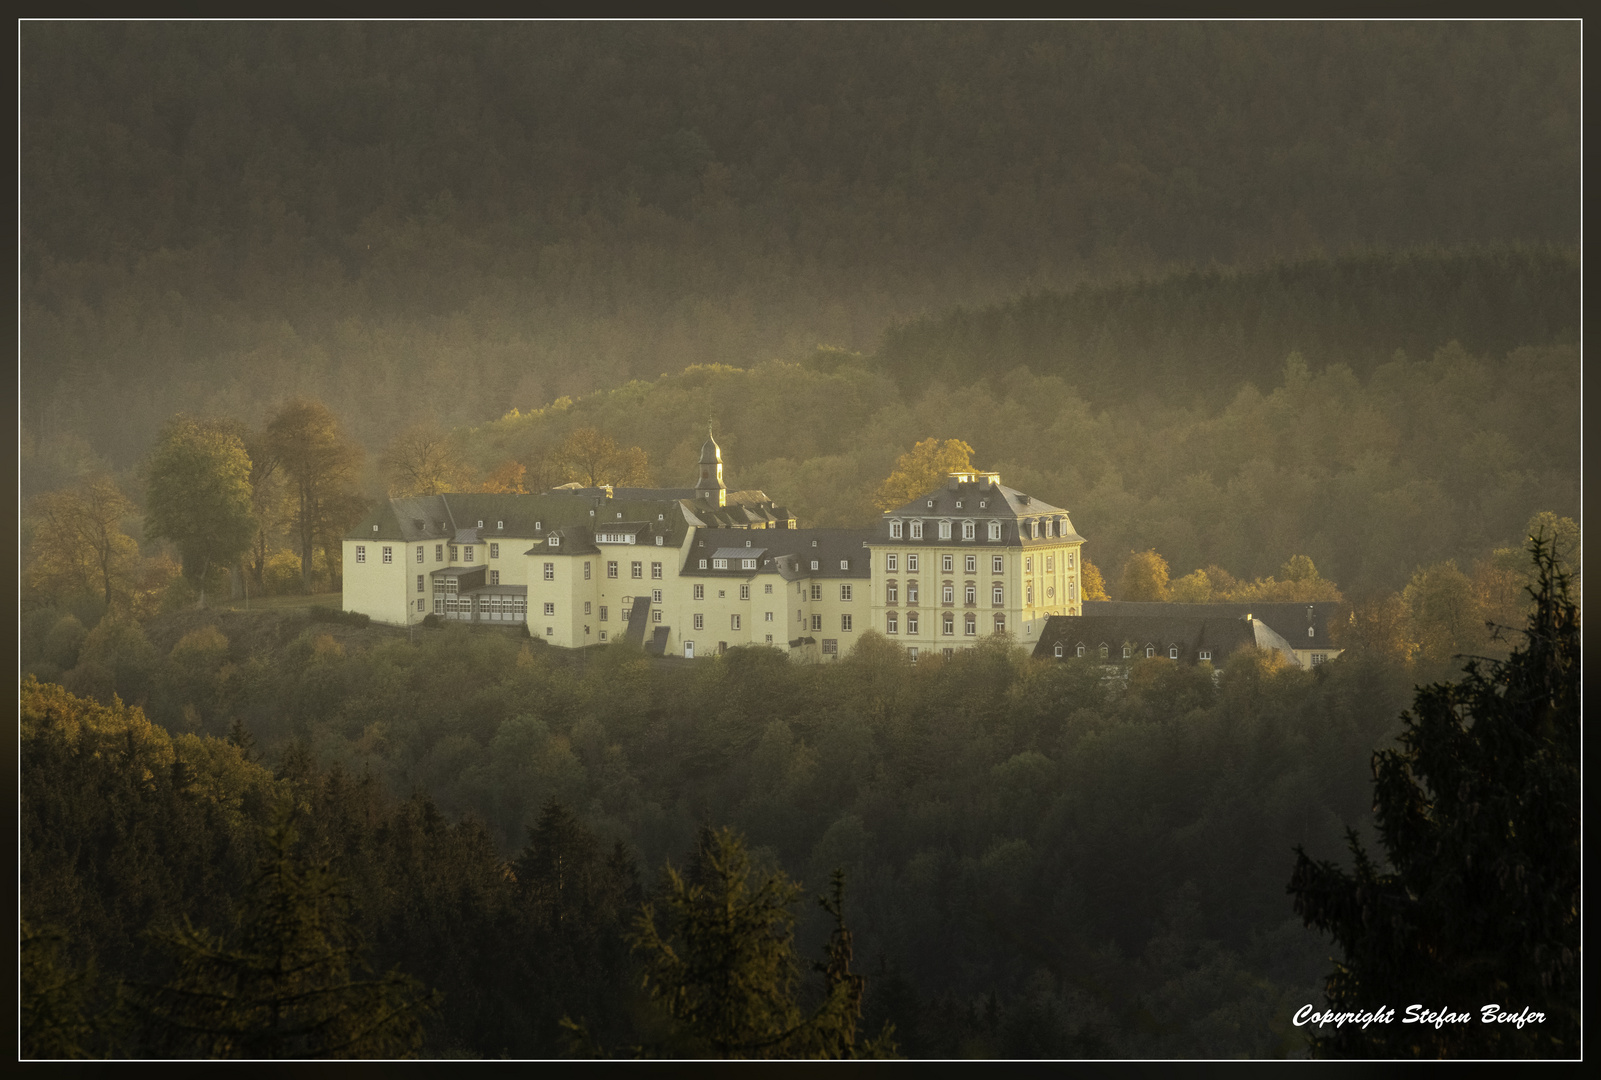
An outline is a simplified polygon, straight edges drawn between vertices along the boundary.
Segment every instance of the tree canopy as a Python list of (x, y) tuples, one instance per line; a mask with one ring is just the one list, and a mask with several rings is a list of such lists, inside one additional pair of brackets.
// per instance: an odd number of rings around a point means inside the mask
[(164, 428), (147, 463), (145, 532), (150, 537), (171, 539), (181, 551), (183, 574), (202, 585), (211, 567), (230, 567), (247, 551), (258, 530), (252, 483), (252, 463), (239, 436), (219, 425), (204, 424), (180, 414)]

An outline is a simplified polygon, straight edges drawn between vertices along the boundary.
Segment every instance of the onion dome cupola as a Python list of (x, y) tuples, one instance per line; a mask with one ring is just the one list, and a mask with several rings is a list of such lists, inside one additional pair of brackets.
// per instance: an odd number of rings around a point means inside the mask
[(723, 472), (723, 465), (720, 447), (713, 437), (709, 426), (707, 440), (703, 445), (698, 466), (699, 476), (695, 489), (697, 499), (711, 502), (720, 507), (726, 506), (726, 489)]

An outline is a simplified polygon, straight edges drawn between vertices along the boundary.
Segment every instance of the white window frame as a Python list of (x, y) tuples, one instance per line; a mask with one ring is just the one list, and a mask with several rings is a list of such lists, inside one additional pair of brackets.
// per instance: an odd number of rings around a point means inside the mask
[(543, 565), (543, 580), (548, 581), (555, 581), (555, 564), (552, 562), (545, 562)]
[(894, 612), (889, 612), (886, 616), (886, 633), (891, 634), (898, 634), (898, 613)]
[(393, 564), (393, 547), (390, 545), (384, 545), (382, 548), (382, 562), (385, 564)]
[(910, 539), (919, 540), (923, 539), (923, 521), (920, 519), (913, 519), (910, 524)]
[(853, 588), (851, 584), (843, 582), (840, 586), (840, 599), (843, 603), (852, 601), (852, 594)]
[(851, 614), (841, 614), (841, 632), (852, 632), (853, 626), (853, 618)]
[(903, 531), (903, 523), (899, 520), (892, 520), (889, 525), (890, 531), (890, 538), (895, 539), (902, 539)]
[(498, 542), (491, 542), (489, 545), (489, 557), (492, 559), (499, 559), (499, 546)]
[(898, 572), (898, 563), (899, 561), (897, 553), (887, 553), (886, 558), (886, 572), (893, 573)]
[(988, 524), (988, 539), (991, 541), (997, 541), (1001, 540), (1002, 527), (1000, 521), (996, 520), (991, 520)]
[(952, 521), (941, 519), (938, 524), (938, 538), (942, 540), (948, 540), (952, 538)]
[(355, 562), (359, 564), (365, 563), (366, 559), (366, 550), (365, 545), (355, 545)]
[(1000, 574), (1004, 572), (1004, 556), (995, 554), (992, 558), (992, 574)]

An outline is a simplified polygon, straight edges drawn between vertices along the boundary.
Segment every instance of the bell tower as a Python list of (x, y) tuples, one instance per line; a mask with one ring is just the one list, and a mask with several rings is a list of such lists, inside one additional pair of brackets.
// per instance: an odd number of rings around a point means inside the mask
[(698, 466), (699, 476), (695, 489), (697, 500), (708, 501), (719, 507), (726, 506), (726, 491), (720, 447), (712, 436), (709, 424), (708, 431), (708, 438), (703, 445)]

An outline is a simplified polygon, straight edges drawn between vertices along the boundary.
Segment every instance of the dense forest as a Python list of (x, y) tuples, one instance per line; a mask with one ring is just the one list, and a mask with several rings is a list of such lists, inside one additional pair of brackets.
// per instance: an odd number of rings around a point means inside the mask
[[(1580, 487), (1577, 24), (771, 24), (31, 23), (21, 28), (21, 932), (26, 1044), (40, 1055), (213, 1055), (1271, 1057), (1309, 1052), (1292, 1010), (1323, 1001), (1331, 951), (1350, 919), (1337, 901), (1294, 907), (1289, 880), (1337, 881), (1349, 837), (1379, 852), (1372, 754), (1412, 735), (1399, 716), (1417, 688), (1459, 676), (1465, 655), (1505, 660), (1538, 592), (1527, 538), (1542, 535), (1578, 584)], [(1263, 655), (1235, 656), (1220, 675), (1149, 659), (1114, 680), (1088, 661), (1037, 662), (1008, 639), (920, 664), (871, 632), (839, 663), (809, 668), (757, 647), (700, 660), (650, 659), (623, 644), (569, 653), (497, 628), (389, 628), (340, 610), (339, 536), (377, 499), (422, 491), (538, 491), (565, 482), (684, 485), (710, 421), (733, 489), (762, 488), (806, 526), (870, 527), (909, 458), (943, 447), (1069, 513), (1111, 599), (1333, 599), (1341, 657), (1305, 672)], [(724, 1016), (680, 961), (725, 894), (755, 929), (729, 946), (766, 990)], [(316, 985), (285, 978), (269, 959), (287, 940)], [(1418, 698), (1455, 718), (1453, 690), (1438, 684)], [(264, 1036), (259, 1011), (295, 1013)]]
[[(171, 411), (260, 413), (286, 391), (322, 398), (371, 446), (423, 410), (452, 426), (697, 364), (797, 360), (820, 342), (867, 353), (897, 321), (1082, 285), (1418, 245), (1576, 244), (1578, 227), (1578, 38), (1576, 24), (385, 24), (31, 23), (21, 29), (22, 416), (29, 434), (121, 462), (140, 455)], [(1411, 279), (1392, 299), (1430, 301), (1403, 334), (1295, 326), (1358, 313), (1393, 318), (1385, 272), (1362, 301), (1272, 314), (1224, 310), (1201, 336), (1209, 360), (1237, 335), (1263, 338), (1215, 376), (1225, 400), (1242, 378), (1266, 379), (1291, 350), (1362, 373), (1400, 347), (1419, 360), (1452, 339), (1493, 358), (1572, 328), (1574, 284), (1550, 286), (1550, 268), (1522, 256), (1510, 291), (1478, 272)], [(1129, 353), (1185, 335), (1216, 296), (1188, 298), (1147, 330), (1118, 319), (1136, 312), (1115, 293), (1062, 314), (1090, 337), (1048, 346), (1115, 372)], [(1099, 405), (1103, 381), (1076, 377)]]

